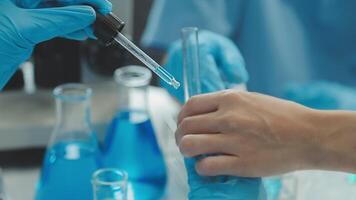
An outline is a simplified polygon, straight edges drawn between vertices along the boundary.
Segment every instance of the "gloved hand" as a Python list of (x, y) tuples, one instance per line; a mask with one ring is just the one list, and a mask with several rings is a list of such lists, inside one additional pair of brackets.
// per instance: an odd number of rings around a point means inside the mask
[[(238, 84), (247, 82), (248, 78), (248, 74), (245, 68), (245, 64), (240, 52), (234, 43), (229, 39), (209, 31), (199, 31), (200, 71), (201, 75), (200, 79), (203, 93), (216, 91), (230, 88)], [(182, 45), (182, 41), (178, 40), (171, 45), (168, 52), (167, 62), (164, 67), (183, 85), (183, 64)], [(170, 94), (174, 96), (182, 103), (184, 102), (184, 94), (182, 89), (176, 90), (170, 86), (163, 82), (162, 81), (162, 86), (166, 88)]]
[(340, 84), (324, 81), (316, 81), (309, 83), (303, 84), (299, 84), (295, 83), (288, 85), (285, 89), (283, 97), (289, 100), (291, 100), (309, 107), (317, 109), (323, 109), (328, 110), (333, 109), (352, 110), (356, 110), (356, 90), (352, 88), (347, 87)]
[[(90, 26), (96, 18), (94, 9), (90, 5), (96, 8), (104, 14), (110, 12), (112, 7), (111, 3), (105, 0), (11, 0), (1, 0), (0, 3), (0, 91), (10, 77), (16, 70), (19, 64), (29, 58), (35, 45), (39, 43), (53, 38), (58, 36), (62, 36), (67, 38), (79, 40), (84, 40), (90, 36), (92, 36), (92, 32)], [(79, 4), (88, 4), (86, 5), (77, 5)], [(53, 5), (57, 7), (50, 7)]]

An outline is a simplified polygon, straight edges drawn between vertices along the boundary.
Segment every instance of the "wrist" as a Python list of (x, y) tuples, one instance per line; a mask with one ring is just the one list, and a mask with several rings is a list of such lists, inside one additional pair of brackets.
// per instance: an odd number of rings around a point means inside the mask
[(320, 127), (323, 127), (324, 121), (324, 117), (323, 113), (318, 110), (311, 109), (304, 107), (307, 109), (302, 109), (302, 113), (300, 111), (296, 121), (297, 126), (293, 128), (295, 129), (293, 133), (298, 135), (297, 145), (295, 146), (293, 151), (295, 151), (296, 159), (292, 159), (295, 161), (294, 164), (295, 170), (300, 170), (317, 169), (320, 164), (320, 160), (321, 161), (325, 160), (321, 158), (323, 150), (321, 138), (321, 134)]
[(338, 111), (329, 111), (311, 110), (311, 135), (313, 135), (314, 140), (306, 150), (305, 155), (305, 162), (304, 169), (316, 169), (351, 172), (356, 172), (356, 150), (355, 146), (356, 138), (356, 112)]

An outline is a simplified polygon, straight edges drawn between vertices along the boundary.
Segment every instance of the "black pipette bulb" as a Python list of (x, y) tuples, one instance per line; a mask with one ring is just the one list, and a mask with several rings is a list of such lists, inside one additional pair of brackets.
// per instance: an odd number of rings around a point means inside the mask
[(94, 34), (98, 39), (101, 43), (107, 46), (111, 45), (113, 43), (114, 39), (118, 34), (120, 32), (121, 32), (125, 25), (125, 23), (114, 14), (111, 11), (108, 15), (103, 15), (98, 12), (96, 13), (97, 17), (95, 22), (93, 26)]

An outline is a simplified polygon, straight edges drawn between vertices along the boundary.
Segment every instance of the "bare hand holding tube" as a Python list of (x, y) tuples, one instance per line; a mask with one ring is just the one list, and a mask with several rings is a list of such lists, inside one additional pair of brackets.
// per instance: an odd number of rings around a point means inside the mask
[(177, 144), (185, 157), (191, 157), (199, 155), (211, 155), (201, 159), (196, 165), (197, 172), (202, 175), (212, 176), (219, 175), (231, 175), (253, 177), (274, 175), (297, 170), (308, 169), (319, 169), (356, 172), (356, 113), (341, 111), (321, 111), (310, 109), (295, 103), (255, 93), (228, 90), (221, 92), (195, 96), (184, 105), (179, 116), (179, 125), (176, 135)]

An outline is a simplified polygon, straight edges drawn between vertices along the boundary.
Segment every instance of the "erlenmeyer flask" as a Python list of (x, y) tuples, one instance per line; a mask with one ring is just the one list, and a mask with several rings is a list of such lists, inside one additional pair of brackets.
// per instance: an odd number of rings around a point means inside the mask
[(88, 200), (93, 199), (91, 183), (91, 177), (93, 173), (98, 168), (99, 154), (97, 141), (96, 137), (91, 128), (90, 115), (90, 106), (91, 90), (83, 85), (79, 84), (66, 84), (55, 88), (54, 95), (56, 100), (57, 116), (57, 122), (50, 140), (44, 160), (43, 166), (39, 182), (37, 188), (36, 200), (75, 200), (82, 199)]
[(104, 167), (115, 168), (126, 171), (129, 179), (128, 194), (133, 193), (135, 200), (156, 200), (160, 199), (164, 192), (166, 181), (166, 170), (163, 155), (157, 142), (155, 134), (147, 109), (147, 89), (152, 75), (150, 71), (144, 67), (134, 66), (129, 66), (115, 70), (115, 79), (118, 85), (119, 103), (117, 114), (112, 121), (106, 136), (105, 144), (103, 149), (104, 157)]

